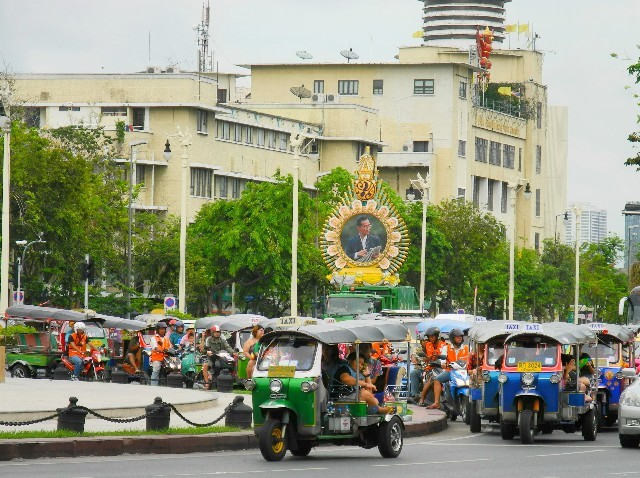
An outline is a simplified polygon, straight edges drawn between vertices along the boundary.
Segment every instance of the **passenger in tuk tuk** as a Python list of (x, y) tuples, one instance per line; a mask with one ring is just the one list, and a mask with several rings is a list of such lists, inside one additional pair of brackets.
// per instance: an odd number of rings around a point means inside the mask
[(142, 363), (142, 348), (140, 342), (139, 336), (137, 333), (132, 336), (128, 346), (126, 357), (129, 364), (134, 367), (136, 374), (140, 372), (140, 368)]
[[(448, 364), (449, 363), (460, 361), (468, 361), (469, 357), (469, 350), (467, 345), (463, 343), (464, 339), (464, 334), (461, 329), (455, 328), (449, 332), (450, 344), (445, 345), (440, 351), (441, 355), (446, 355)], [(433, 382), (434, 394), (434, 403), (426, 408), (433, 409), (438, 409), (440, 406), (440, 398), (444, 384), (450, 380), (450, 371), (448, 367), (446, 370), (435, 377)]]
[(386, 339), (381, 342), (374, 342), (371, 346), (372, 350), (370, 354), (372, 358), (380, 360), (383, 357), (390, 358), (392, 352), (391, 348), (391, 344)]
[(366, 370), (365, 360), (361, 355), (356, 362), (356, 353), (352, 351), (347, 358), (347, 364), (339, 365), (335, 374), (335, 380), (342, 384), (342, 390), (343, 394), (340, 399), (353, 400), (356, 398), (356, 386), (360, 387), (359, 395), (361, 400), (366, 402), (371, 407), (375, 407), (375, 413), (385, 414), (393, 412), (394, 408), (390, 406), (380, 406), (378, 401), (373, 394), (375, 391), (375, 387), (371, 382), (370, 378)]
[[(590, 385), (589, 380), (585, 377), (577, 377), (577, 369), (574, 356), (567, 354), (562, 354), (561, 358), (563, 366), (563, 389), (569, 391), (576, 391), (585, 393)], [(585, 401), (589, 403), (592, 399), (589, 395), (585, 396)]]
[(259, 325), (255, 325), (251, 331), (251, 337), (247, 339), (243, 346), (243, 352), (249, 359), (246, 370), (247, 377), (249, 380), (252, 376), (259, 350), (259, 340), (264, 334), (264, 328)]

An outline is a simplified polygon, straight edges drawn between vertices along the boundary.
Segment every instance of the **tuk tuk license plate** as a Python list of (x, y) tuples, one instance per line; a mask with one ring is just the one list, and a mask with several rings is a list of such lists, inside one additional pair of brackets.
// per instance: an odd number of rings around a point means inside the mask
[(296, 366), (270, 366), (268, 370), (268, 377), (292, 378), (295, 374)]
[(520, 372), (540, 372), (541, 370), (541, 362), (519, 362), (517, 366), (517, 371)]

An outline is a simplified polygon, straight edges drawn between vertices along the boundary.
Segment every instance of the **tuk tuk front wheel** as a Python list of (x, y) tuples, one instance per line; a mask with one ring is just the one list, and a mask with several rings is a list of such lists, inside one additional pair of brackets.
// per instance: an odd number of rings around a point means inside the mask
[(461, 416), (462, 421), (467, 425), (470, 425), (470, 401), (468, 396), (462, 395), (459, 400), (460, 400), (459, 404), (460, 408)]
[(501, 416), (500, 423), (500, 428), (501, 436), (503, 440), (512, 440), (515, 436), (516, 430), (516, 426), (513, 424), (509, 424), (504, 422), (504, 421)]
[(400, 455), (403, 445), (403, 428), (400, 420), (397, 416), (393, 416), (390, 420), (379, 425), (378, 436), (378, 448), (380, 453), (383, 458), (395, 458)]
[(12, 377), (23, 378), (30, 378), (32, 375), (30, 370), (27, 366), (20, 363), (19, 363), (15, 365), (14, 365), (11, 370), (11, 375)]
[(534, 415), (532, 409), (525, 409), (520, 412), (519, 419), (519, 427), (521, 443), (526, 444), (532, 444), (534, 440), (535, 433), (534, 420)]
[(637, 448), (640, 444), (640, 436), (634, 435), (624, 435), (620, 434), (619, 439), (620, 443), (623, 448)]
[(267, 419), (264, 423), (259, 435), (259, 446), (261, 453), (265, 460), (270, 461), (279, 461), (283, 459), (287, 451), (284, 438), (283, 440), (283, 429), (281, 421), (276, 419)]
[(598, 425), (597, 408), (591, 408), (583, 417), (582, 429), (582, 433), (584, 440), (589, 441), (595, 441), (597, 436), (598, 429)]
[(481, 418), (478, 412), (478, 405), (476, 401), (470, 400), (469, 403), (469, 419), (470, 429), (471, 433), (479, 433), (481, 430)]
[(308, 441), (303, 441), (297, 440), (295, 446), (291, 446), (289, 451), (290, 451), (292, 455), (299, 457), (303, 457), (308, 456), (313, 446), (312, 442)]

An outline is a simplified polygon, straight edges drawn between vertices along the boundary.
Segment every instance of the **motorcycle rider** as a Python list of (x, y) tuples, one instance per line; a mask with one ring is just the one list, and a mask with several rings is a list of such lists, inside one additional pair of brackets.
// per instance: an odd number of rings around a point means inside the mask
[(181, 320), (176, 320), (174, 324), (174, 331), (170, 334), (169, 338), (173, 348), (176, 349), (179, 347), (180, 342), (184, 335), (184, 324)]
[[(454, 327), (449, 334), (450, 344), (445, 344), (440, 351), (440, 355), (446, 355), (447, 364), (461, 360), (468, 361), (469, 357), (469, 351), (468, 346), (464, 344), (464, 332), (460, 329)], [(426, 408), (430, 409), (436, 409), (440, 408), (440, 398), (444, 384), (450, 380), (450, 366), (447, 366), (447, 369), (435, 377), (433, 382), (434, 394), (434, 403)]]
[[(428, 363), (437, 360), (437, 357), (445, 343), (445, 342), (440, 336), (440, 328), (431, 325), (425, 332), (426, 339), (423, 343), (423, 349), (425, 356), (425, 361), (427, 364), (425, 368), (426, 371), (430, 371), (432, 367), (428, 365)], [(420, 393), (418, 405), (424, 406), (426, 397), (433, 384), (432, 376), (424, 384)]]
[(166, 336), (167, 324), (161, 321), (156, 324), (157, 331), (155, 337), (156, 346), (152, 349), (151, 360), (152, 371), (150, 383), (153, 387), (158, 385), (160, 372), (164, 359), (165, 351), (171, 348), (171, 344), (168, 336)]
[[(229, 345), (227, 341), (221, 336), (221, 328), (217, 325), (212, 325), (210, 329), (212, 335), (206, 339), (204, 347), (208, 359), (203, 368), (203, 376), (208, 385), (211, 383), (212, 379), (218, 376), (220, 371), (223, 367), (223, 364), (218, 356), (219, 353), (224, 351), (235, 357), (236, 355), (233, 349)], [(208, 373), (211, 368), (213, 370), (213, 374)]]
[(88, 337), (85, 332), (86, 330), (86, 325), (82, 322), (76, 322), (74, 325), (74, 332), (69, 336), (68, 343), (68, 351), (69, 359), (74, 365), (74, 370), (71, 377), (71, 381), (77, 381), (82, 370), (87, 346), (88, 345), (92, 351), (97, 349), (92, 344), (88, 342)]

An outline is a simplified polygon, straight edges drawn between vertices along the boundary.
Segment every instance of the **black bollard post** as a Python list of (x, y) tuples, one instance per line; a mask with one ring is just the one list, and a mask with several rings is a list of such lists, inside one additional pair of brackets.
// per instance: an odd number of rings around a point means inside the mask
[(223, 368), (217, 378), (217, 386), (216, 388), (218, 392), (225, 393), (232, 393), (233, 389), (234, 379), (229, 370)]
[(88, 412), (85, 410), (73, 408), (77, 406), (78, 399), (75, 397), (69, 397), (69, 405), (65, 408), (59, 408), (55, 411), (59, 412), (57, 430), (67, 430), (80, 433), (84, 432), (85, 419)]
[(53, 379), (56, 380), (68, 380), (70, 377), (70, 373), (62, 362), (59, 362), (53, 373)]
[(252, 422), (252, 408), (244, 403), (244, 396), (236, 396), (233, 403), (229, 406), (236, 405), (230, 409), (225, 418), (225, 425), (230, 427), (251, 428)]
[(163, 404), (161, 397), (156, 397), (153, 404), (145, 407), (145, 412), (147, 413), (146, 422), (146, 431), (163, 430), (169, 429), (171, 408), (167, 405)]

